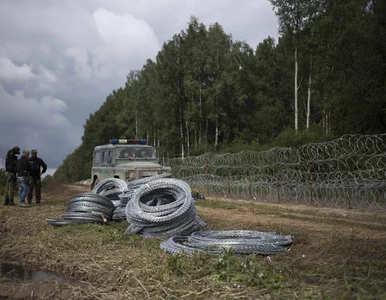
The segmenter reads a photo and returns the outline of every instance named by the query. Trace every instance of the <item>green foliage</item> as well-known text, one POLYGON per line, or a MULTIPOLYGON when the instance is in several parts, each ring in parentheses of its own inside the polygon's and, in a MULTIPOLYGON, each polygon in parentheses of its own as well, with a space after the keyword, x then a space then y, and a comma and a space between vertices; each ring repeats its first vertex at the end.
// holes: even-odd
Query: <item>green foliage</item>
POLYGON ((52 175, 48 175, 44 177, 42 181, 45 182, 53 182, 54 180, 53 176, 52 175))
POLYGON ((354 0, 344 1, 271 0, 279 20, 281 35, 277 43, 269 36, 253 49, 247 43, 234 40, 217 22, 207 27, 193 16, 187 28, 166 41, 154 60, 147 60, 141 70, 130 70, 125 86, 112 92, 101 107, 87 119, 81 145, 65 159, 54 176, 56 181, 73 182, 90 177, 92 152, 95 146, 107 143, 110 138, 145 138, 156 147, 159 157, 182 157, 201 154, 205 152, 235 152, 243 150, 265 150, 269 147, 281 146, 296 147, 305 143, 323 141, 347 133, 383 133, 386 129, 386 93, 385 86, 386 54, 384 7, 383 2, 354 0), (294 56, 296 48, 298 65, 299 133, 294 133, 294 56), (310 98, 309 129, 307 125, 307 104, 310 98))
POLYGON ((240 256, 234 255, 233 249, 224 249, 223 255, 215 256, 209 255, 202 253, 196 253, 191 256, 187 256, 183 254, 178 254, 168 257, 167 264, 168 277, 179 277, 188 274, 194 279, 198 279, 207 276, 219 285, 228 286, 239 286, 260 287, 269 290, 275 290, 289 287, 290 285, 282 274, 264 262, 262 258, 257 255, 240 256))

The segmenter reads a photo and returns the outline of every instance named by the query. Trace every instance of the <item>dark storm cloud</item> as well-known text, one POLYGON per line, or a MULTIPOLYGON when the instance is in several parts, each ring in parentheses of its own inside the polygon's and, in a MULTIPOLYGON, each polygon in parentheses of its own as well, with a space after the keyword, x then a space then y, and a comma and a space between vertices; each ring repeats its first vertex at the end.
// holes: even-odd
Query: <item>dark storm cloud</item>
POLYGON ((113 89, 123 86, 129 70, 141 68, 147 57, 154 58, 165 40, 186 27, 191 15, 196 15, 200 21, 208 25, 217 21, 224 26, 227 33, 232 33, 234 39, 246 40, 253 48, 268 35, 276 37, 277 22, 268 1, 244 0, 239 1, 213 0, 209 1, 197 0, 170 0, 166 1, 154 0, 140 0, 132 1, 122 0, 68 1, 18 0, 16 1, 0 1, 0 166, 4 165, 4 159, 6 151, 16 145, 23 149, 37 148, 41 157, 45 159, 52 172, 75 147, 80 144, 84 123, 89 114, 95 112, 113 89))

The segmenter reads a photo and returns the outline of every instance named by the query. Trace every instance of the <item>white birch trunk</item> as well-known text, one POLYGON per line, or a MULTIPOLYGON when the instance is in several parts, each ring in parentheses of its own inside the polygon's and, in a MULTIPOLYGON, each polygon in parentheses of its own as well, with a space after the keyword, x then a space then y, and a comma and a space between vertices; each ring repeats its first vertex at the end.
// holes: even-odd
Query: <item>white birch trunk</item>
MULTIPOLYGON (((202 123, 202 96, 201 79, 201 75, 200 77, 199 86, 200 84, 199 91, 199 97, 200 109, 200 113, 199 130, 199 134, 198 143, 202 144, 201 143, 202 129, 201 121, 202 123)), ((197 142, 196 145, 197 147, 197 142)))
POLYGON ((184 149, 184 141, 183 128, 182 119, 180 116, 180 129, 181 145, 181 158, 184 159, 185 150, 184 149))
POLYGON ((188 121, 186 121, 186 131, 187 147, 187 157, 191 156, 190 155, 190 143, 189 130, 188 121))
POLYGON ((308 130, 310 123, 310 112, 311 96, 311 85, 312 81, 311 76, 311 67, 310 69, 308 85, 308 89, 307 106, 307 114, 306 127, 308 130))
POLYGON ((329 109, 328 115, 329 113, 328 118, 329 121, 328 122, 328 134, 329 138, 331 135, 331 112, 329 109))
POLYGON ((206 144, 208 144, 208 123, 209 121, 207 116, 206 121, 206 144))
POLYGON ((218 143, 218 137, 219 133, 218 124, 218 120, 216 120, 215 136, 215 145, 214 143, 215 148, 217 147, 218 143))
POLYGON ((194 132, 194 138, 195 144, 195 148, 196 150, 198 145, 197 142, 197 129, 195 125, 194 132))
POLYGON ((295 89, 294 93, 295 103, 294 107, 295 111, 295 132, 297 135, 298 131, 298 87, 298 64, 297 51, 297 47, 295 47, 295 70, 294 83, 295 89))

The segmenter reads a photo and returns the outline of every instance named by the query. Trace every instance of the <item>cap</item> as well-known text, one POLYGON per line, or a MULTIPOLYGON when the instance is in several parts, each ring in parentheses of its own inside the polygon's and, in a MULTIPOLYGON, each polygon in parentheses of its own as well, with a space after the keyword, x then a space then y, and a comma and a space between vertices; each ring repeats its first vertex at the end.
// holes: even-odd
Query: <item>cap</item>
POLYGON ((32 154, 36 154, 37 152, 37 150, 36 149, 32 149, 31 152, 32 154))
POLYGON ((12 152, 15 154, 20 154, 20 148, 18 146, 14 146, 16 147, 13 147, 12 152))

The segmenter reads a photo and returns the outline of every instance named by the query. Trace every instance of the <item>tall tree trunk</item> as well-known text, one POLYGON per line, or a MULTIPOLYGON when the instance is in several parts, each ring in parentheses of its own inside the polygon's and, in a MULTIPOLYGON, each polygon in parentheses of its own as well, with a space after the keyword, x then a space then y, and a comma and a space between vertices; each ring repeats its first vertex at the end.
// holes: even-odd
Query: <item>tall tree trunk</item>
POLYGON ((298 66, 297 49, 297 45, 295 48, 295 55, 294 53, 295 59, 295 70, 294 83, 295 89, 294 93, 295 93, 294 97, 295 103, 295 132, 297 135, 298 131, 298 87, 298 66))
POLYGON ((328 118, 328 114, 329 113, 325 112, 325 123, 326 125, 325 130, 327 131, 325 131, 327 138, 329 134, 327 133, 329 133, 329 129, 328 129, 329 127, 328 122, 329 122, 328 118))
POLYGON ((329 110, 328 113, 328 135, 330 138, 331 134, 331 110, 329 110))
POLYGON ((194 138, 195 144, 195 148, 196 150, 198 146, 197 141, 197 129, 195 125, 194 130, 194 138))
POLYGON ((208 123, 209 121, 207 116, 206 121, 206 146, 208 143, 208 123))
POLYGON ((308 84, 308 89, 307 106, 307 114, 306 123, 306 127, 308 130, 310 123, 310 115, 311 97, 311 85, 312 81, 311 78, 312 62, 312 58, 310 58, 310 68, 308 84))
POLYGON ((189 129, 188 122, 186 119, 186 138, 187 142, 186 140, 187 144, 187 157, 191 156, 190 155, 190 144, 189 129))
POLYGON ((183 160, 185 155, 184 142, 183 125, 182 114, 181 116, 182 112, 180 115, 180 129, 181 145, 181 157, 183 160))
POLYGON ((218 120, 216 119, 215 135, 215 145, 214 143, 215 148, 217 148, 218 142, 219 129, 218 128, 218 120))
MULTIPOLYGON (((199 99, 200 109, 199 132, 199 140, 198 142, 201 143, 202 131, 202 93, 201 80, 201 76, 200 74, 199 83, 199 99)), ((197 147, 197 142, 196 144, 197 147)))

